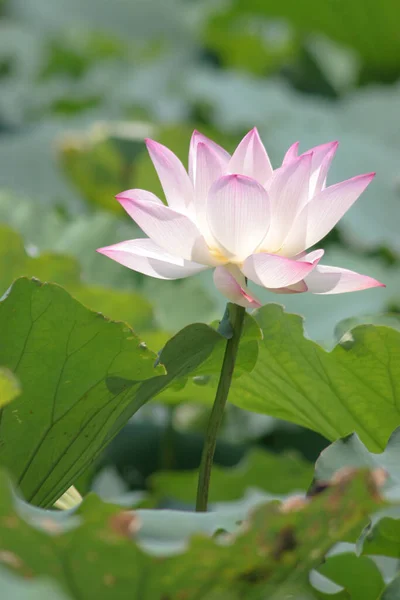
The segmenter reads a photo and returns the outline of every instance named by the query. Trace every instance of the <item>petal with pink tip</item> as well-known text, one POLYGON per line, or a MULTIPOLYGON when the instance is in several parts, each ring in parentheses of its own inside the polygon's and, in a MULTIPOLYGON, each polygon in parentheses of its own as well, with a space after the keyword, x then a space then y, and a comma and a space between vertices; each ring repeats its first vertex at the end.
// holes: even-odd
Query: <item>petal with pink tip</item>
POLYGON ((328 170, 334 157, 338 147, 338 141, 323 144, 311 149, 309 152, 312 152, 312 160, 310 181, 309 188, 309 197, 310 199, 317 194, 325 187, 328 170))
POLYGON ((237 147, 228 164, 228 173, 245 175, 254 179, 264 186, 269 178, 271 178, 273 171, 268 155, 262 142, 257 129, 253 128, 242 140, 237 147))
POLYGON ((135 196, 134 190, 131 190, 130 198, 124 197, 118 197, 119 202, 131 217, 144 232, 148 236, 159 246, 169 253, 181 257, 186 260, 194 260, 203 264, 215 265, 215 261, 211 256, 204 240, 196 226, 187 216, 175 211, 161 203, 143 201, 142 193, 135 196))
POLYGON ((120 193, 116 195, 116 199, 121 202, 123 200, 129 201, 130 200, 139 200, 142 202, 151 202, 160 205, 164 205, 162 201, 154 194, 145 190, 137 189, 130 189, 120 193))
MULTIPOLYGON (((301 280, 296 283, 285 287, 277 288, 266 288, 270 291, 279 294, 286 294, 303 293, 308 291, 308 288, 304 280, 301 280)), ((318 249, 309 253, 303 253, 294 260, 310 262, 314 265, 314 267, 318 264, 324 253, 324 249, 318 249)))
POLYGON ((149 276, 161 279, 178 279, 187 277, 206 269, 207 267, 169 254, 151 240, 146 238, 141 239, 129 240, 96 250, 96 251, 131 269, 149 276))
POLYGON ((217 144, 206 136, 195 130, 192 135, 190 143, 189 154, 189 176, 194 185, 196 180, 197 160, 197 148, 198 144, 203 144, 218 157, 220 163, 224 165, 228 164, 230 158, 230 154, 217 144))
POLYGON ((261 304, 251 293, 246 286, 244 278, 237 267, 230 265, 229 267, 219 266, 214 271, 214 283, 217 288, 229 301, 241 306, 248 308, 257 308, 261 306, 261 304))
POLYGON ((245 260, 241 268, 244 275, 259 285, 268 288, 281 288, 293 285, 302 280, 313 270, 320 258, 320 254, 316 259, 310 261, 300 260, 295 260, 272 254, 262 253, 258 253, 250 256, 245 260))
POLYGON ((212 236, 208 225, 206 210, 208 194, 214 182, 222 176, 226 171, 226 162, 221 161, 219 156, 210 145, 200 142, 196 148, 196 166, 194 183, 195 191, 195 205, 196 223, 207 241, 211 245, 215 245, 215 241, 212 236))
POLYGON ((264 188, 255 180, 242 175, 227 175, 219 179, 211 188, 207 202, 207 219, 211 232, 226 255, 234 261, 240 262, 253 252, 267 233, 270 219, 270 212, 268 196, 264 188))
POLYGON ((269 194, 271 206, 271 226, 267 235, 261 246, 261 250, 276 252, 281 248, 286 236, 292 227, 301 208, 308 200, 309 181, 312 157, 311 153, 300 157, 294 160, 285 166, 275 170, 272 177, 268 184, 267 189, 269 194))
POLYGON ((168 205, 175 210, 187 214, 191 214, 193 201, 193 187, 188 175, 182 163, 174 153, 164 146, 153 140, 146 139, 146 145, 150 156, 156 170, 165 194, 168 205))
POLYGON ((313 271, 304 279, 309 292, 316 294, 335 294, 358 291, 376 287, 385 287, 385 285, 373 278, 345 269, 323 265, 317 265, 313 271))
POLYGON ((302 255, 296 257, 296 260, 304 261, 314 263, 312 264, 317 265, 322 257, 323 257, 325 251, 322 249, 317 249, 310 252, 302 254, 302 255))
POLYGON ((375 172, 370 174, 361 175, 337 184, 328 187, 312 199, 304 209, 307 214, 307 221, 306 246, 298 250, 301 251, 314 245, 326 236, 363 192, 375 176, 375 172))
POLYGON ((298 153, 299 143, 298 141, 296 142, 290 146, 285 155, 282 163, 282 167, 292 162, 297 158, 298 158, 298 153))

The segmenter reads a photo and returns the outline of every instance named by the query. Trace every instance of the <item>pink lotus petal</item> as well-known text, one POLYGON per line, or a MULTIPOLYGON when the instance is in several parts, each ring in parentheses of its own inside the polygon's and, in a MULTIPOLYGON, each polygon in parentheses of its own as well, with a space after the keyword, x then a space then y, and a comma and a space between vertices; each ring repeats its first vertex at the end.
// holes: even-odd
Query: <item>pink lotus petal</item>
POLYGON ((299 251, 312 246, 326 236, 363 192, 375 176, 375 172, 370 174, 361 175, 337 184, 328 187, 312 199, 305 208, 307 215, 307 222, 306 245, 299 251))
POLYGON ((250 256, 245 260, 241 268, 244 275, 259 285, 268 288, 281 288, 293 285, 302 280, 312 271, 320 258, 319 254, 315 259, 310 261, 300 260, 294 260, 273 254, 262 253, 258 253, 250 256))
POLYGON ((210 190, 207 203, 207 219, 211 232, 226 254, 234 261, 239 262, 244 259, 255 250, 268 231, 270 215, 268 196, 264 188, 253 179, 240 175, 227 175, 219 179, 210 190))
POLYGON ((334 294, 357 291, 375 287, 386 287, 385 285, 373 278, 345 269, 323 265, 317 265, 313 271, 304 279, 309 292, 316 294, 334 294))
POLYGON ((119 202, 131 217, 153 242, 171 254, 181 257, 186 260, 194 260, 203 264, 215 265, 206 244, 195 224, 186 216, 160 203, 143 201, 142 194, 135 195, 134 190, 131 190, 130 198, 118 197, 119 202))
POLYGON ((140 200, 141 202, 145 202, 154 203, 160 205, 164 205, 162 201, 156 196, 152 193, 144 190, 138 189, 130 189, 120 193, 115 196, 118 201, 127 200, 140 200))
POLYGON ((114 245, 98 249, 97 252, 102 254, 131 269, 149 276, 161 279, 180 279, 198 273, 208 267, 176 257, 166 252, 149 239, 144 238, 142 239, 129 240, 114 245))
POLYGON ((310 262, 315 265, 317 265, 320 261, 324 254, 324 250, 322 249, 317 249, 312 251, 296 257, 296 260, 310 262))
POLYGON ((285 166, 275 170, 272 177, 268 184, 267 189, 269 194, 271 206, 271 226, 267 235, 261 246, 262 250, 273 252, 279 251, 298 214, 301 208, 308 200, 309 181, 312 158, 312 154, 307 154, 294 160, 285 166))
POLYGON ((290 163, 297 158, 298 158, 298 153, 299 143, 298 141, 293 144, 289 148, 284 157, 282 164, 282 166, 285 166, 290 163))
POLYGON ((169 206, 175 210, 184 214, 191 214, 193 199, 193 187, 188 175, 183 165, 173 152, 161 144, 153 140, 145 139, 148 151, 158 175, 166 197, 169 206))
POLYGON ((325 187, 328 170, 334 157, 338 147, 338 141, 327 143, 316 147, 310 150, 312 153, 312 160, 309 193, 309 197, 311 198, 317 194, 325 187))
POLYGON ((244 278, 237 267, 230 265, 229 267, 219 266, 214 271, 214 283, 217 288, 229 301, 241 306, 248 308, 257 308, 261 306, 261 304, 251 293, 246 286, 244 278))
POLYGON ((270 291, 274 293, 281 294, 293 294, 304 293, 308 291, 308 288, 304 280, 302 280, 297 283, 290 286, 279 288, 266 288, 270 291))
POLYGON ((218 157, 220 163, 224 165, 228 164, 231 155, 220 146, 206 136, 195 130, 192 135, 190 143, 189 154, 189 175, 192 182, 194 183, 196 179, 197 161, 197 147, 199 143, 203 144, 218 157))
POLYGON ((237 147, 228 164, 228 173, 245 175, 254 179, 264 186, 269 178, 272 176, 273 170, 267 153, 259 135, 258 131, 255 127, 245 136, 237 147))

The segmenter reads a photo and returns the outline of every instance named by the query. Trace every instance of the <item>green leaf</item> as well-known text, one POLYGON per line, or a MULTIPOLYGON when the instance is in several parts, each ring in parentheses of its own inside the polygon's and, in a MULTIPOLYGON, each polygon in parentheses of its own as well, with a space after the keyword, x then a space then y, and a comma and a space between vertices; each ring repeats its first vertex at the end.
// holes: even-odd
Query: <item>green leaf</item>
MULTIPOLYGON (((368 555, 380 555, 400 559, 400 518, 383 517, 379 514, 374 524, 366 528, 357 545, 362 549, 362 553, 368 555)), ((398 507, 394 512, 399 515, 398 507)))
POLYGON ((259 76, 263 76, 278 69, 292 59, 299 48, 299 41, 291 32, 271 26, 254 15, 248 14, 230 14, 230 10, 216 15, 207 22, 204 38, 205 46, 218 55, 224 66, 247 71, 259 76))
POLYGON ((385 327, 361 326, 352 330, 352 340, 337 345, 330 354, 303 335, 301 318, 295 315, 285 314, 281 306, 268 304, 253 315, 263 331, 263 340, 260 344, 258 361, 250 375, 244 375, 233 383, 229 400, 240 407, 291 421, 317 431, 328 439, 333 440, 355 431, 366 446, 374 452, 383 449, 394 427, 400 424, 400 389, 398 385, 400 337, 400 332, 385 327))
POLYGON ((140 510, 135 513, 122 511, 120 507, 104 503, 93 495, 87 497, 75 512, 59 515, 15 504, 4 474, 0 478, 0 533, 1 557, 15 555, 19 560, 6 565, 15 573, 24 576, 28 571, 32 581, 45 575, 50 576, 76 599, 84 598, 88 600, 130 597, 134 600, 151 600, 159 598, 195 600, 200 594, 212 598, 251 599, 284 597, 283 591, 306 583, 309 571, 319 565, 330 548, 350 532, 354 534, 360 530, 368 514, 379 505, 368 472, 359 472, 345 481, 313 498, 299 511, 284 512, 276 502, 260 507, 238 532, 232 521, 232 514, 209 513, 203 514, 140 510), (233 535, 220 534, 211 540, 216 525, 224 528, 224 521, 233 535))
POLYGON ((384 587, 384 582, 381 573, 373 560, 364 556, 359 557, 351 553, 344 553, 330 556, 318 570, 321 574, 344 588, 349 592, 349 597, 353 600, 377 600, 384 587))
POLYGON ((126 325, 108 321, 98 314, 91 312, 74 300, 60 287, 27 280, 19 279, 0 306, 0 327, 1 333, 0 362, 16 373, 23 387, 23 393, 11 406, 3 409, 0 434, 0 462, 11 470, 27 498, 37 504, 51 504, 73 481, 101 449, 108 431, 129 405, 141 382, 164 372, 163 367, 154 368, 155 355, 147 349, 126 325), (128 389, 118 383, 128 378, 132 384, 128 389))
POLYGON ((17 233, 5 226, 0 226, 0 294, 6 290, 17 277, 23 276, 36 277, 42 281, 51 281, 64 286, 76 298, 90 308, 102 313, 111 318, 128 322, 137 329, 143 329, 148 327, 152 324, 153 316, 152 308, 148 300, 141 295, 132 291, 115 290, 98 286, 88 286, 81 283, 80 267, 76 259, 70 256, 46 253, 35 257, 29 256, 26 252, 21 238, 17 233))
POLYGON ((380 596, 380 600, 397 600, 400 596, 400 575, 398 575, 385 589, 381 597, 380 596))
MULTIPOLYGON (((261 450, 253 449, 237 466, 230 468, 223 468, 216 465, 213 468, 209 497, 209 502, 227 502, 239 499, 244 496, 247 488, 256 488, 272 494, 285 494, 292 491, 298 491, 306 489, 310 484, 312 476, 312 466, 297 456, 278 456, 261 450)), ((179 472, 175 471, 167 472, 158 471, 151 478, 151 488, 158 498, 172 498, 185 502, 193 502, 196 495, 198 471, 179 472)))
POLYGON ((155 367, 156 358, 126 325, 109 321, 85 308, 58 286, 19 278, 0 306, 0 329, 1 333, 0 362, 15 372, 22 384, 23 394, 11 407, 4 409, 0 432, 0 463, 8 467, 15 477, 28 500, 36 504, 51 505, 74 481, 140 407, 178 379, 185 378, 211 356, 225 340, 212 328, 203 324, 195 324, 187 327, 170 340, 162 351, 155 367))
POLYGON ((400 66, 400 44, 394 24, 398 15, 398 6, 396 0, 385 0, 378 6, 373 3, 368 3, 368 7, 360 0, 353 0, 349 3, 344 0, 329 0, 322 5, 316 0, 307 0, 300 5, 294 0, 290 0, 281 5, 269 0, 251 0, 244 5, 237 0, 233 5, 239 14, 245 12, 264 15, 266 18, 277 17, 286 19, 303 34, 318 32, 323 33, 333 40, 357 50, 369 66, 390 72, 398 73, 400 66))
POLYGON ((0 367, 0 409, 18 397, 21 392, 21 387, 17 379, 10 370, 2 367, 0 367))
POLYGON ((385 314, 371 315, 363 317, 352 317, 339 322, 335 329, 335 337, 337 342, 340 341, 343 336, 348 334, 352 329, 359 325, 366 324, 381 325, 400 330, 400 315, 393 313, 389 313, 385 314))

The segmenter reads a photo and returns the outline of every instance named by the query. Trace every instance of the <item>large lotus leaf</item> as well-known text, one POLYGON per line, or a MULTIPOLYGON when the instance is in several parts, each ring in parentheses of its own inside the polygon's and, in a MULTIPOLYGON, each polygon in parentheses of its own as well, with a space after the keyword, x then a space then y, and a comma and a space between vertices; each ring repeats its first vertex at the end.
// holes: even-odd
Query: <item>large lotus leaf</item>
POLYGON ((217 360, 225 342, 223 337, 212 328, 202 324, 195 324, 184 329, 168 342, 159 357, 160 366, 154 367, 156 358, 125 324, 112 322, 85 308, 58 286, 19 278, 0 305, 1 340, 0 351, 0 363, 15 372, 22 384, 23 394, 13 402, 13 407, 3 409, 1 425, 1 441, 0 462, 9 467, 27 498, 37 504, 50 505, 74 480, 142 405, 158 394, 176 379, 187 377, 190 372, 194 371, 216 351, 217 360))
POLYGON ((332 441, 354 431, 371 451, 382 451, 395 425, 400 425, 400 391, 399 384, 400 332, 393 329, 368 325, 356 327, 348 338, 329 352, 304 337, 301 318, 295 315, 286 314, 279 305, 266 305, 253 315, 263 331, 263 339, 259 346, 259 358, 253 371, 234 382, 228 399, 240 407, 292 421, 314 430, 332 441))
POLYGON ((195 535, 179 553, 171 556, 171 551, 177 551, 176 540, 184 541, 195 531, 212 533, 216 527, 224 528, 224 521, 232 532, 232 515, 183 513, 166 511, 140 511, 133 513, 121 511, 120 507, 103 503, 94 496, 88 497, 75 513, 54 518, 50 512, 35 514, 33 526, 31 517, 14 506, 13 498, 3 474, 0 484, 0 538, 3 559, 12 557, 7 566, 18 575, 30 574, 31 579, 45 575, 55 580, 74 598, 114 598, 151 599, 164 596, 176 600, 184 595, 187 600, 198 598, 200 592, 214 598, 242 598, 281 597, 289 584, 305 584, 309 570, 319 565, 330 548, 349 533, 356 534, 364 524, 368 514, 381 503, 368 473, 363 471, 318 495, 298 511, 286 512, 280 510, 279 504, 273 503, 260 507, 239 533, 212 539, 207 535, 195 535), (291 577, 295 568, 296 578, 291 577))
POLYGON ((85 308, 58 286, 19 279, 0 305, 1 338, 0 349, 0 363, 12 370, 21 381, 23 394, 2 412, 0 462, 10 468, 27 497, 37 503, 51 504, 73 481, 98 452, 108 431, 133 399, 134 390, 114 389, 112 382, 124 377, 132 379, 133 388, 136 392, 142 381, 162 374, 164 370, 161 366, 154 368, 156 356, 142 345, 131 329, 122 323, 114 323, 85 308))

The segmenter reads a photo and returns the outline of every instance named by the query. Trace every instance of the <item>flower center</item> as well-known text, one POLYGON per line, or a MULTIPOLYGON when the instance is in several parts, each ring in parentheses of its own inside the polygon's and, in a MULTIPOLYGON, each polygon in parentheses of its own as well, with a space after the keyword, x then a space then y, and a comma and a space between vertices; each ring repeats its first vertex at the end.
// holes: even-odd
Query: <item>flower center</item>
POLYGON ((220 249, 211 247, 209 247, 209 251, 212 257, 216 260, 222 264, 225 264, 229 262, 229 259, 222 253, 220 249))

